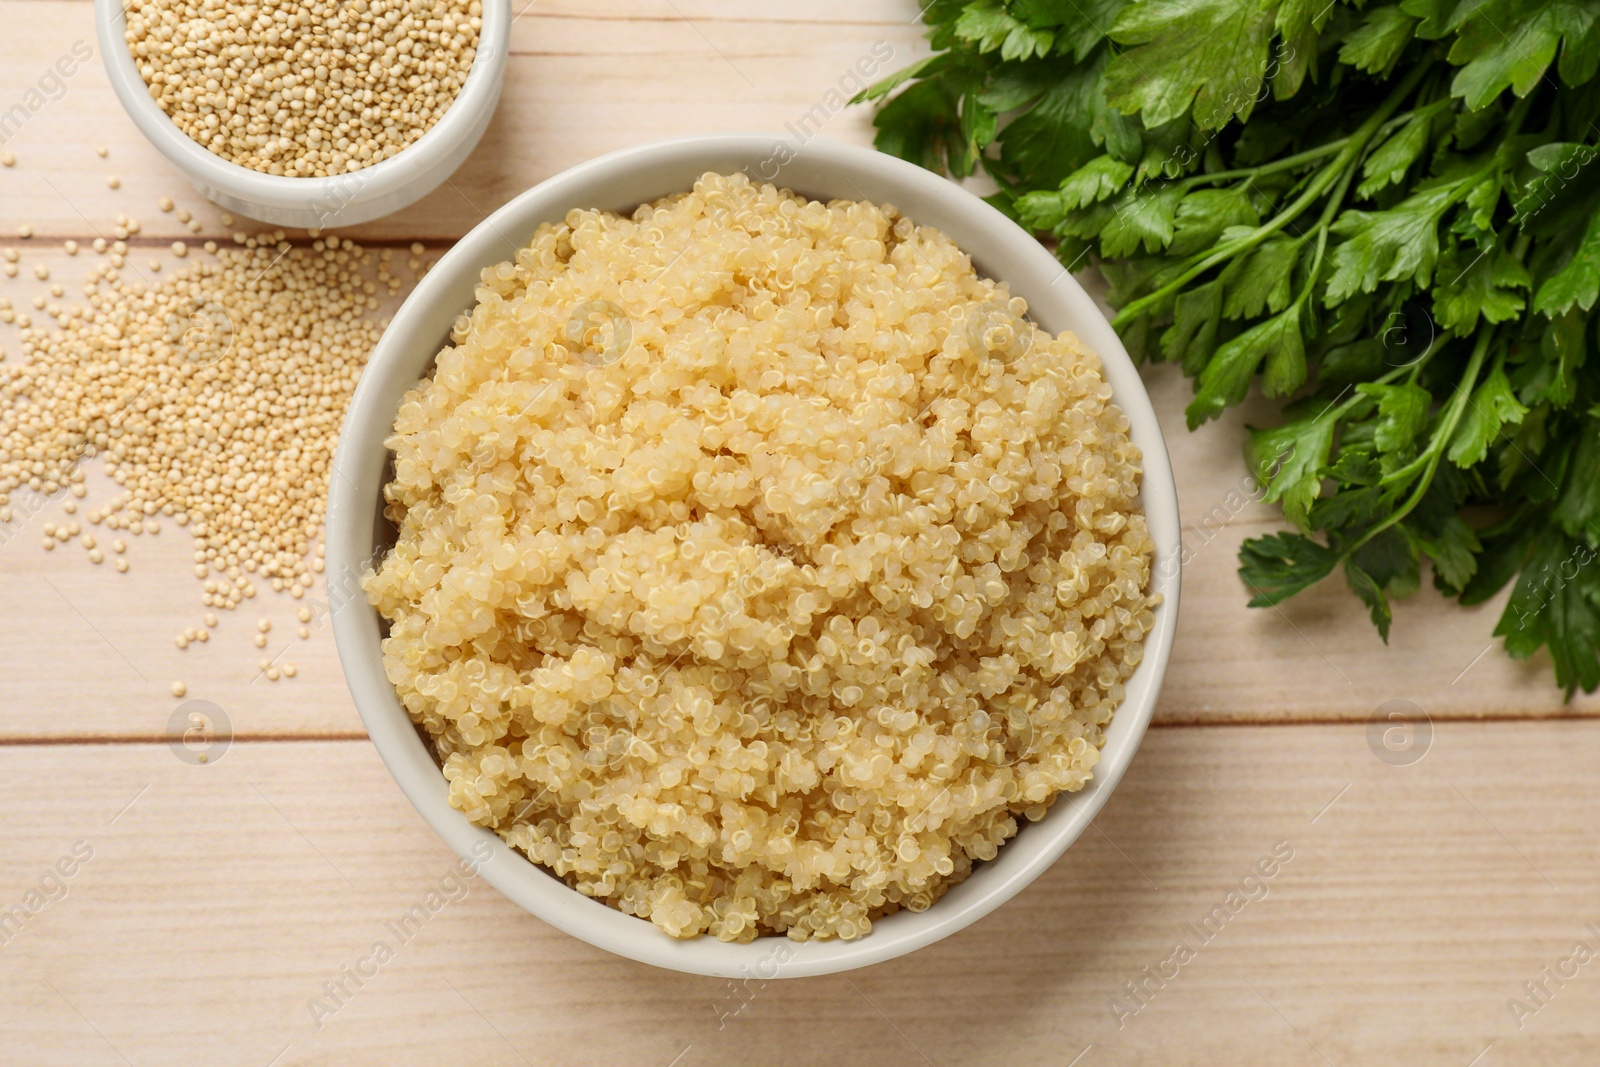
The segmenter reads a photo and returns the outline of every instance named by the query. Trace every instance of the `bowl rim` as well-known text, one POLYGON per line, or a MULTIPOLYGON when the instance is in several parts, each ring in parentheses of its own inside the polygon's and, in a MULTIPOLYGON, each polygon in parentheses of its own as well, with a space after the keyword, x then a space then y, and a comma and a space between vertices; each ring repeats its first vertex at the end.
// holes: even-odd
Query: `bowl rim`
POLYGON ((477 50, 462 87, 443 114, 420 138, 385 160, 345 174, 299 177, 264 173, 218 156, 189 136, 154 101, 125 40, 126 4, 118 0, 94 0, 96 31, 106 73, 116 96, 141 132, 171 162, 195 179, 241 199, 280 211, 303 211, 325 201, 340 205, 377 199, 399 192, 431 168, 462 148, 478 116, 496 106, 509 48, 510 0, 480 0, 482 22, 477 50))
POLYGON ((1056 333, 1069 329, 1095 352, 1144 458, 1141 500, 1155 547, 1150 585, 1162 596, 1141 662, 1125 686, 1125 698, 1111 721, 1093 779, 1083 790, 1058 799, 1040 822, 1025 825, 991 860, 921 913, 903 911, 876 921, 870 935, 850 942, 763 937, 744 944, 670 938, 648 922, 582 895, 449 805, 446 782, 383 672, 376 615, 356 584, 373 551, 373 522, 396 405, 384 397, 411 388, 419 374, 394 384, 397 363, 427 369, 446 335, 434 327, 471 308, 460 296, 485 268, 503 260, 513 232, 526 243, 540 222, 561 218, 573 206, 608 207, 593 190, 633 182, 649 189, 635 204, 687 189, 688 182, 653 176, 662 171, 699 174, 738 159, 769 160, 785 139, 761 133, 708 135, 655 142, 603 155, 547 179, 509 201, 466 234, 426 275, 398 311, 368 360, 346 415, 333 464, 325 539, 332 608, 336 643, 351 695, 379 754, 419 813, 462 858, 489 856, 474 865, 487 881, 527 911, 574 936, 617 955, 687 973, 726 977, 800 977, 841 972, 891 959, 949 936, 999 907, 1051 865, 1086 829, 1123 776, 1149 724, 1172 647, 1181 580, 1181 537, 1175 481, 1159 424, 1133 362, 1093 300, 1048 250, 1003 214, 960 186, 899 158, 816 137, 791 154, 773 183, 818 198, 868 199, 841 188, 899 189, 899 196, 872 196, 923 222, 906 202, 925 203, 946 222, 953 218, 987 251, 998 247, 1008 269, 981 272, 1019 288, 1014 279, 1031 278, 1030 316, 1056 333), (831 190, 813 188, 812 172, 834 180, 831 190))

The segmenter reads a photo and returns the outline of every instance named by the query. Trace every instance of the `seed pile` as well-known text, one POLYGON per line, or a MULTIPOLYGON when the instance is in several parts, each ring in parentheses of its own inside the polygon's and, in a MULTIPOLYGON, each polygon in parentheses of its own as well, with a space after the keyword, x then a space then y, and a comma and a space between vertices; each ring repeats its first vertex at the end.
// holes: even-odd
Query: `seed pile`
POLYGON ((395 477, 386 492, 399 537, 365 587, 390 626, 384 666, 410 714, 436 742, 453 805, 586 893, 681 937, 862 937, 888 911, 926 908, 1064 792, 1084 787, 1153 620, 1148 590, 1152 545, 1137 499, 1141 461, 1095 356, 1069 335, 1046 335, 945 236, 871 203, 811 201, 743 178, 705 175, 690 193, 639 208, 631 218, 583 210, 542 228, 514 260, 490 268, 429 378, 406 396, 394 427, 395 477))
MULTIPOLYGON (((23 361, 0 364, 0 522, 11 522, 20 486, 47 497, 70 491, 69 514, 86 494, 81 460, 98 454, 122 491, 84 516, 87 523, 134 534, 158 532, 162 514, 194 536, 194 566, 207 607, 232 608, 255 593, 256 579, 301 597, 322 562, 309 548, 321 525, 331 458, 340 420, 362 366, 382 327, 372 316, 386 268, 369 278, 373 255, 332 235, 305 247, 291 247, 281 233, 237 238, 214 253, 154 282, 130 277, 120 241, 84 284, 84 303, 49 307, 59 329, 22 329, 23 361)), ((44 525, 45 547, 81 534, 75 522, 44 525)), ((126 546, 119 538, 111 546, 119 555, 126 546)))
POLYGON ((390 157, 421 137, 455 100, 474 60, 481 23, 481 4, 476 0, 134 0, 126 10, 126 41, 153 98, 183 132, 219 157, 264 173, 297 177, 326 176, 356 171, 390 157))

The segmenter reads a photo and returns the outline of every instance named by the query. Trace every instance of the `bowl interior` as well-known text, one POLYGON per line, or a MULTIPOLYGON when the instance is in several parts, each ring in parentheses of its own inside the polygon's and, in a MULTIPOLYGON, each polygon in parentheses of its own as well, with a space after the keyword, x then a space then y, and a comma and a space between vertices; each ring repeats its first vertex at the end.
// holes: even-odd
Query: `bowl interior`
POLYGON ((988 913, 1036 877, 1085 829, 1127 767, 1149 721, 1170 650, 1179 592, 1179 522, 1172 476, 1159 426, 1131 360, 1090 297, 1046 250, 998 211, 949 182, 899 159, 818 139, 796 148, 766 135, 731 135, 652 144, 607 156, 554 177, 498 210, 459 242, 424 278, 385 333, 357 388, 336 455, 327 534, 328 559, 336 640, 355 702, 382 757, 424 817, 465 858, 474 847, 493 856, 479 871, 502 892, 541 918, 610 951, 656 965, 708 975, 784 977, 831 973, 886 960, 946 936, 988 913), (893 205, 916 222, 937 227, 970 254, 979 273, 1005 282, 1029 303, 1031 317, 1050 332, 1071 331, 1099 354, 1109 383, 1145 459, 1141 497, 1156 548, 1151 587, 1162 596, 1141 663, 1110 726, 1095 777, 1084 790, 1058 799, 1042 822, 1030 825, 924 913, 900 912, 875 921, 870 936, 851 942, 762 938, 748 945, 670 939, 650 924, 581 895, 448 806, 446 782, 383 673, 379 648, 381 621, 356 588, 361 573, 392 541, 393 532, 380 513, 389 454, 384 446, 401 398, 428 370, 458 314, 471 308, 480 271, 513 256, 542 223, 560 221, 571 208, 603 208, 626 214, 643 202, 686 189, 706 171, 740 171, 814 198, 870 200, 893 205))

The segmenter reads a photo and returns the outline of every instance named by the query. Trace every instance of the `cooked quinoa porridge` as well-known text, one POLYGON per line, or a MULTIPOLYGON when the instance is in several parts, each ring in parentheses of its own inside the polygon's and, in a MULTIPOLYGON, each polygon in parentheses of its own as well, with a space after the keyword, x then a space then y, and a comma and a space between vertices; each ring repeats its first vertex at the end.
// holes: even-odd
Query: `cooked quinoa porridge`
POLYGON ((514 260, 490 268, 427 379, 405 396, 396 420, 387 511, 399 533, 365 588, 390 628, 383 646, 387 673, 409 713, 434 741, 455 807, 583 892, 676 936, 861 938, 883 914, 928 907, 1062 794, 1083 788, 1152 624, 1151 540, 1138 501, 1141 461, 1095 356, 1070 335, 1045 334, 944 235, 871 202, 818 202, 737 176, 704 175, 691 190, 620 215, 582 209, 540 230, 514 260))

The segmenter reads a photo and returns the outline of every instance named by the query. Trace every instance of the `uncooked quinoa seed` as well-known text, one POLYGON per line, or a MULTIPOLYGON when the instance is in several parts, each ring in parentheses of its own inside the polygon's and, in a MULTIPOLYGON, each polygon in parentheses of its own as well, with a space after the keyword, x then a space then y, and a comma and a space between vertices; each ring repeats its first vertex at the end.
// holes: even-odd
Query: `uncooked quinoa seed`
POLYGON ((154 100, 187 135, 223 159, 266 173, 299 177, 335 175, 355 171, 386 159, 421 137, 455 100, 473 62, 481 26, 481 4, 476 0, 131 0, 126 9, 126 41, 154 100))
POLYGON ((1070 335, 1046 335, 945 236, 873 203, 810 201, 742 177, 703 176, 691 192, 638 208, 630 218, 583 210, 540 230, 514 260, 484 270, 475 305, 397 415, 388 512, 399 533, 365 588, 390 625, 384 666, 410 714, 436 742, 453 805, 580 890, 679 937, 861 937, 886 912, 925 909, 1064 792, 1083 788, 1152 624, 1151 542, 1138 500, 1141 461, 1095 356, 1070 335))
POLYGON ((340 421, 363 364, 380 333, 374 283, 362 274, 374 257, 331 235, 306 247, 291 247, 280 232, 251 238, 149 283, 129 279, 112 262, 98 265, 84 289, 85 301, 53 329, 23 329, 24 361, 0 363, 0 523, 14 520, 11 494, 23 486, 44 496, 83 495, 83 458, 99 455, 121 491, 85 514, 86 522, 108 528, 117 554, 127 546, 115 533, 154 534, 162 529, 156 514, 169 515, 194 538, 194 573, 205 581, 202 603, 208 608, 233 608, 255 594, 255 579, 296 591, 311 586, 311 545, 321 528, 331 458, 340 421))

